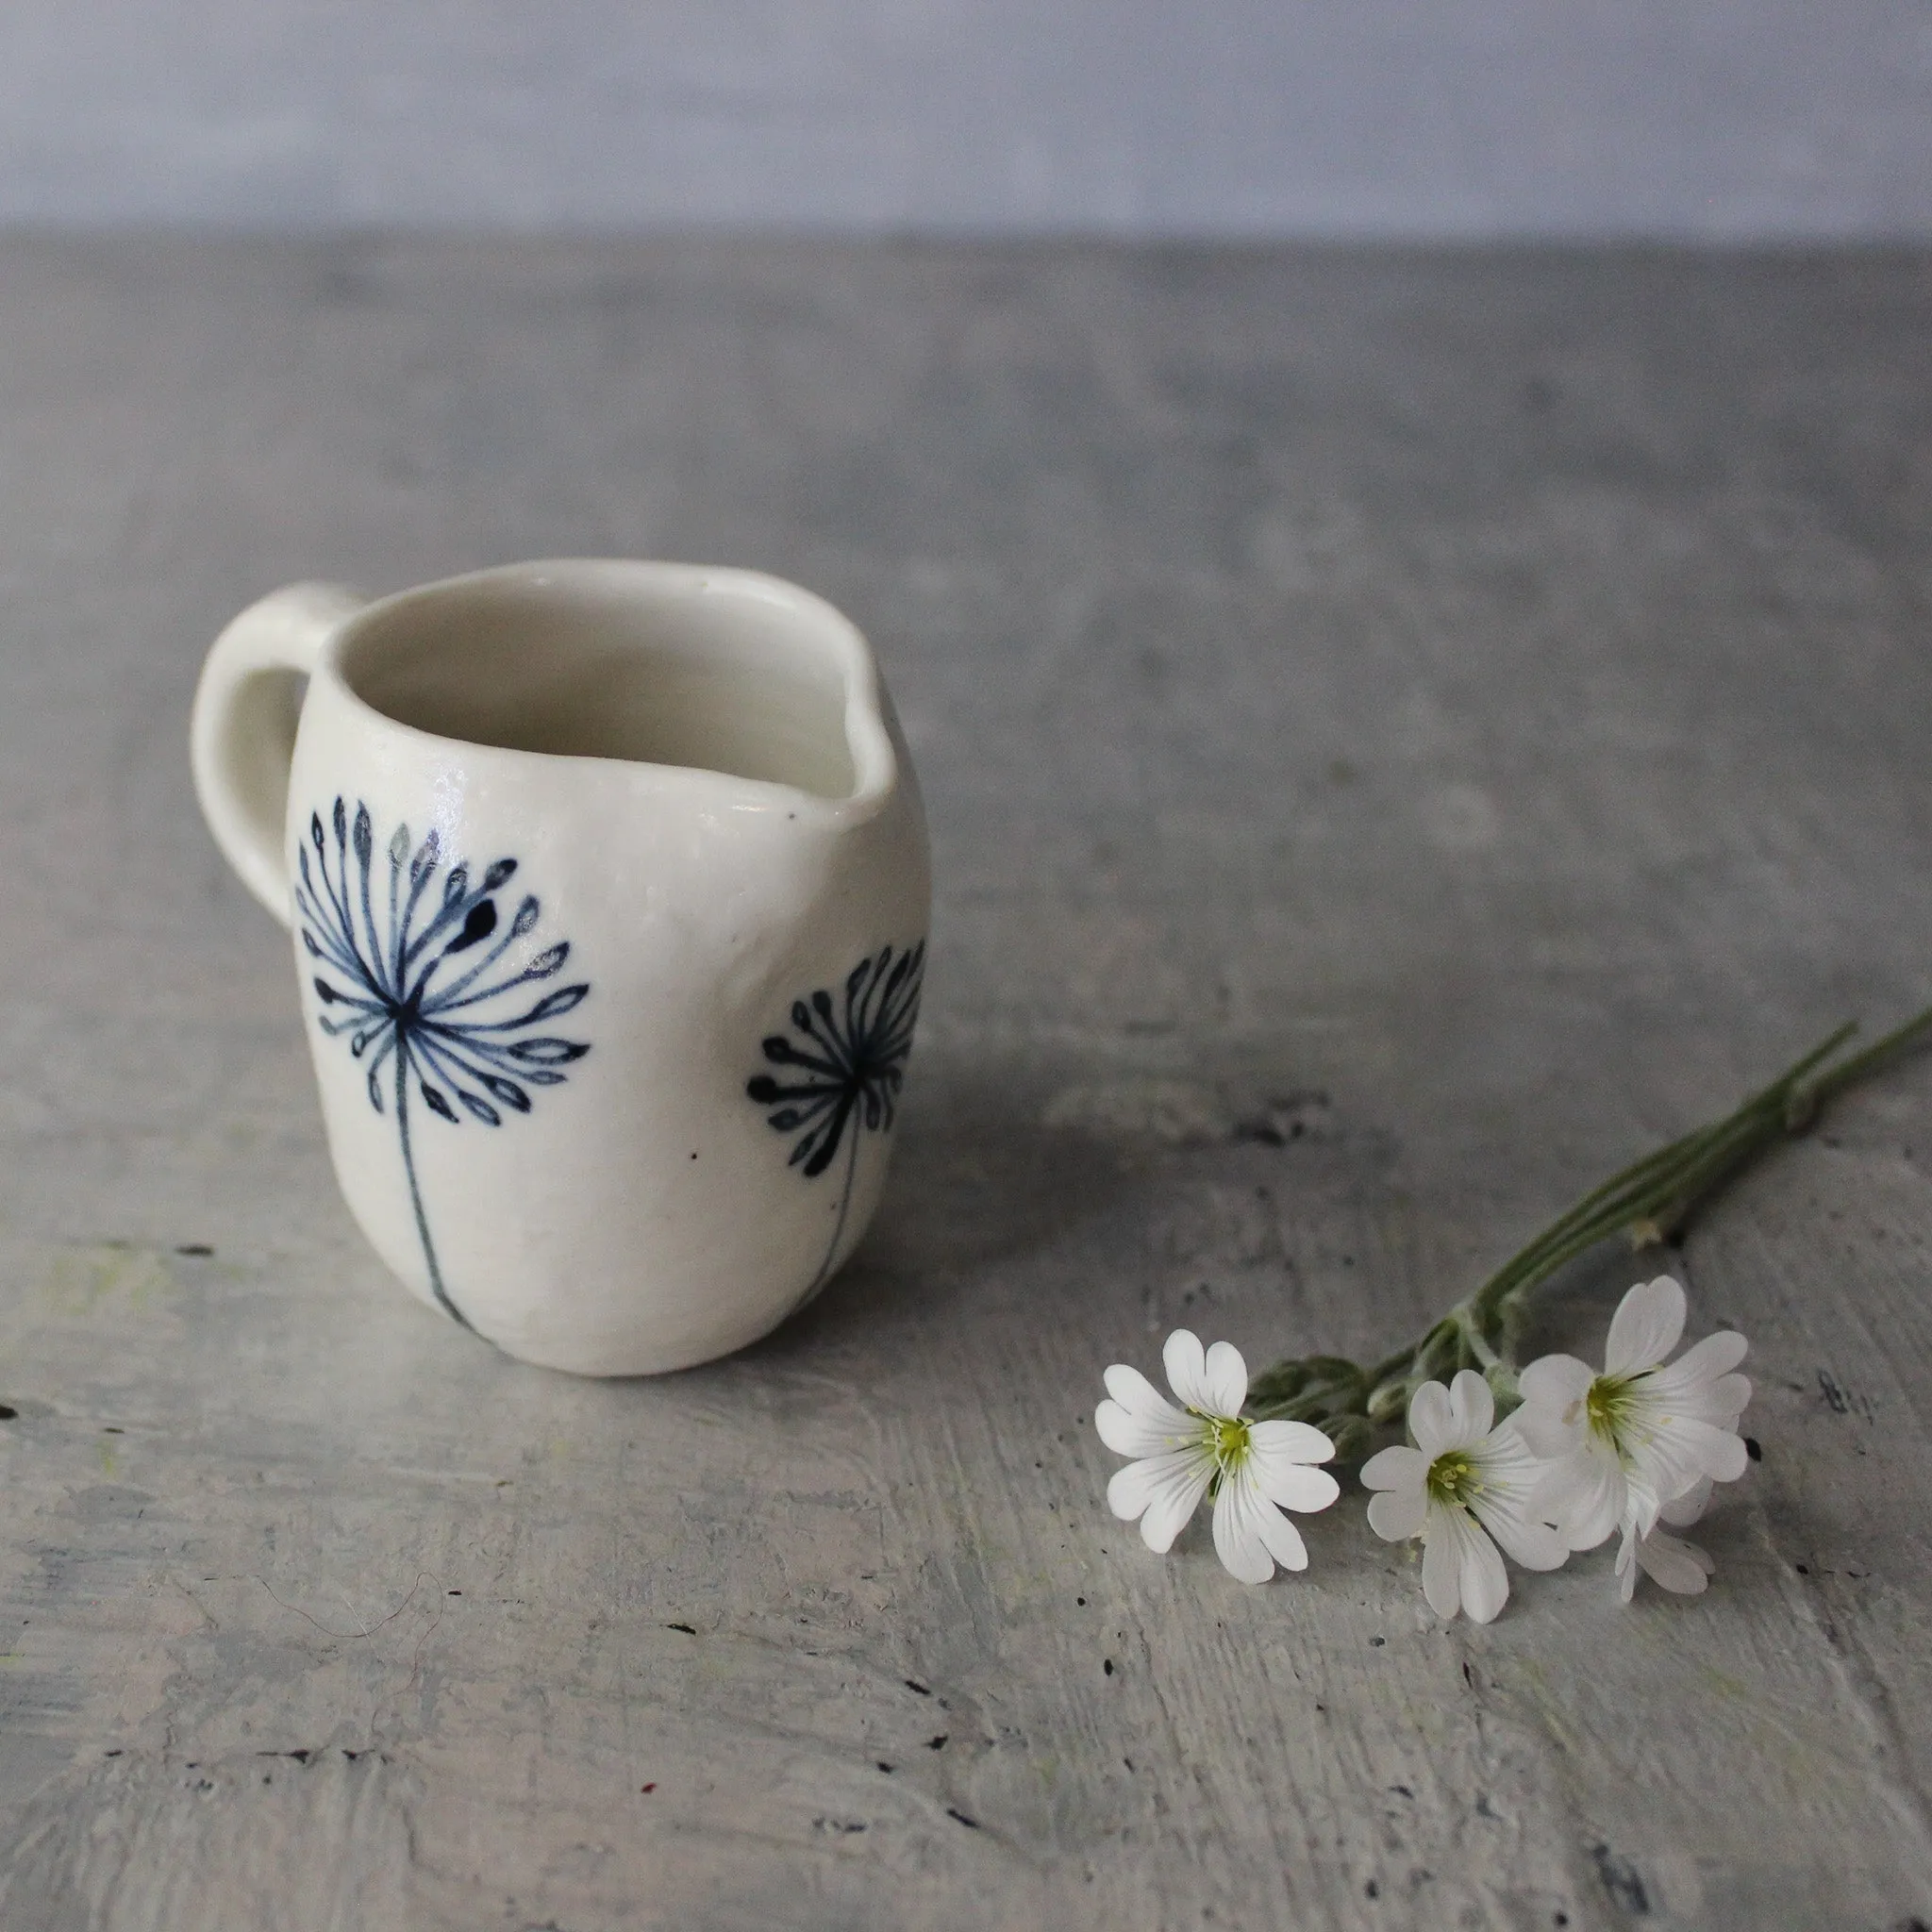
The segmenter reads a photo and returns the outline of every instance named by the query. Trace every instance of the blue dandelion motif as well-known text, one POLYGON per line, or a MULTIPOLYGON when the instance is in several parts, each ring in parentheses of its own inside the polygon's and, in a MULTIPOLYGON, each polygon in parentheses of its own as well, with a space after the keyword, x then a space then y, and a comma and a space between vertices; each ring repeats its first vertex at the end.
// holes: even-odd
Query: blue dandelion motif
POLYGON ((401 824, 387 843, 384 879, 369 809, 359 802, 351 824, 343 797, 336 797, 327 828, 319 813, 311 813, 307 844, 300 848, 295 901, 303 947, 317 968, 310 981, 323 1009, 317 1023, 325 1037, 346 1038, 350 1054, 364 1066, 368 1098, 378 1116, 392 1103, 399 1147, 432 1290, 439 1304, 463 1326, 471 1326, 443 1281, 416 1171, 410 1129, 410 1096, 446 1124, 501 1127, 508 1114, 531 1112, 534 1090, 564 1083, 565 1068, 590 1052, 589 1043, 536 1030, 577 1007, 591 991, 586 981, 531 994, 526 991, 562 972, 571 945, 560 940, 517 966, 506 958, 536 930, 541 901, 526 892, 505 925, 498 897, 519 869, 515 858, 500 858, 476 875, 466 862, 445 867, 439 834, 432 828, 418 846, 401 824))
POLYGON ((861 960, 844 978, 841 999, 824 988, 792 1003, 791 1030, 763 1040, 764 1059, 782 1074, 758 1073, 746 1083, 747 1097, 768 1110, 767 1124, 792 1141, 788 1164, 811 1180, 826 1174, 845 1148, 841 1191, 833 1233, 821 1266, 800 1300, 808 1300, 828 1276, 846 1224, 862 1136, 891 1131, 913 1040, 922 991, 925 946, 924 940, 906 951, 888 946, 861 960))

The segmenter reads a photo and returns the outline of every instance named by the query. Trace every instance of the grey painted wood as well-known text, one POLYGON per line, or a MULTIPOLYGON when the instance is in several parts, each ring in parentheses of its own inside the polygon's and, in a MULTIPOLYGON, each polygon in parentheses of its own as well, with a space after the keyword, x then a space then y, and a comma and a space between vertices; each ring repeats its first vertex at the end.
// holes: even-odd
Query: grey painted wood
POLYGON ((1724 239, 1932 235, 1932 25, 1918 0, 1623 0, 1562 7, 1541 0, 452 0, 401 7, 376 0, 10 0, 0 97, 0 218, 25 223, 658 227, 711 224, 825 229, 1390 238, 1640 235, 1724 239))
MULTIPOLYGON (((1436 1624, 1407 1555, 1373 1541, 1354 1497, 1310 1526, 1311 1572, 1256 1591, 1224 1576, 1199 1530, 1162 1561, 1104 1513, 1098 1374, 1186 1321, 1249 1352, 1386 1344, 1618 1159, 1712 1111, 1847 1011, 1888 1020, 1932 993, 1927 790, 1932 265, 1922 256, 1409 255, 675 244, 9 243, 0 257, 0 1921, 10 1932, 1021 1925, 1900 1927, 1932 1912, 1926 1065, 1857 1098, 1725 1204, 1677 1257, 1699 1324, 1750 1331, 1762 1460, 1711 1520, 1712 1593, 1618 1607, 1604 1556, 1530 1579, 1492 1627, 1436 1624), (843 603, 876 639, 923 766, 940 876, 930 991, 889 1205, 859 1259, 809 1313, 742 1357, 661 1382, 597 1386, 512 1365, 405 1300, 360 1244, 327 1175, 284 943, 212 852, 188 793, 185 709, 205 642, 245 598, 307 573, 388 587, 488 560, 567 551, 727 558, 790 573, 843 603)), ((1563 1285, 1544 1339, 1591 1349, 1637 1262, 1607 1256, 1563 1285)))

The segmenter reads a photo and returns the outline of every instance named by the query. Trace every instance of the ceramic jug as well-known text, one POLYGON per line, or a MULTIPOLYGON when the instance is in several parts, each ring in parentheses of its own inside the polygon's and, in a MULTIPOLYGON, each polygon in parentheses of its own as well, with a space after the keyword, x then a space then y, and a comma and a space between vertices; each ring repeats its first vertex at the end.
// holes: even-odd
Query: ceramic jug
POLYGON ((491 569, 369 602, 329 585, 295 585, 244 610, 209 651, 195 701, 191 744, 197 794, 216 841, 253 894, 290 928, 330 1154, 347 1205, 378 1255, 416 1296, 515 1357, 587 1374, 671 1371, 741 1348, 822 1289, 864 1232, 879 1199, 922 990, 930 877, 923 808, 904 741, 865 640, 842 615, 804 590, 755 573, 659 563, 573 559, 491 569))

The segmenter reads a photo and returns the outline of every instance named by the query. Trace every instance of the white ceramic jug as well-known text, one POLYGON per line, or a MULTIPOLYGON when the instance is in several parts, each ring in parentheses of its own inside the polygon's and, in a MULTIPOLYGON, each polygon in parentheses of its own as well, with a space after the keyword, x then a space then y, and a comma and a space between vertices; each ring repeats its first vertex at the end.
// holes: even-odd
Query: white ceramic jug
POLYGON ((799 588, 753 573, 658 563, 558 560, 491 569, 369 603, 333 586, 296 585, 243 611, 211 648, 195 699, 192 756, 198 796, 216 841, 252 892, 291 930, 329 1146, 342 1194, 379 1256, 416 1294, 516 1357, 581 1374, 624 1374, 675 1370, 744 1346, 811 1298, 858 1241, 878 1202, 921 992, 930 882, 923 809, 904 741, 864 638, 837 610, 799 588))

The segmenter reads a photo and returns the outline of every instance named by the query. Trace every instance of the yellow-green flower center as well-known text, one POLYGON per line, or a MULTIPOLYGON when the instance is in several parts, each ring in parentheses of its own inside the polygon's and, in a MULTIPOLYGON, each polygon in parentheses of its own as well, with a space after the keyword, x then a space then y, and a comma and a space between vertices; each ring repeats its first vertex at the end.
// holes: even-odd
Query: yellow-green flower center
POLYGON ((1483 1488, 1477 1466, 1465 1450, 1448 1450, 1440 1455, 1431 1462, 1425 1477, 1426 1491, 1431 1501, 1452 1507, 1465 1507, 1483 1488))
POLYGON ((1224 1477, 1237 1474, 1251 1455, 1251 1422, 1240 1417, 1229 1418, 1212 1415, 1191 1408, 1188 1411, 1201 1425, 1200 1440, 1213 1456, 1216 1466, 1210 1478, 1208 1492, 1210 1497, 1218 1497, 1224 1477))
POLYGON ((1231 1473, 1242 1466, 1250 1453, 1251 1424, 1243 1418, 1207 1417, 1208 1441, 1221 1472, 1231 1473))
POLYGON ((1591 1432, 1613 1447, 1619 1447, 1632 1419, 1635 1407, 1633 1392, 1634 1377, 1603 1375, 1592 1380, 1584 1399, 1585 1414, 1591 1432))

